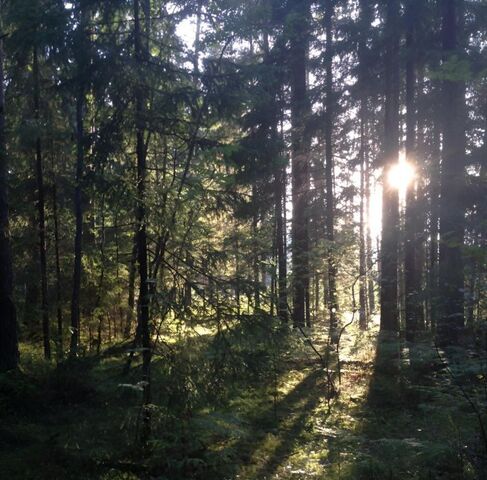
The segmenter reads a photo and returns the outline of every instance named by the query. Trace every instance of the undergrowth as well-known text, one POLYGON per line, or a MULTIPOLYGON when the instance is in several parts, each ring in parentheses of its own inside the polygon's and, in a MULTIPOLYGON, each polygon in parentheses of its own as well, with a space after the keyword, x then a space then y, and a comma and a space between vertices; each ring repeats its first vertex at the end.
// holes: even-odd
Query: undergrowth
POLYGON ((376 349, 376 332, 360 333, 350 327, 341 341, 339 357, 328 344, 326 336, 314 330, 307 340, 302 333, 287 330, 267 316, 246 317, 238 322, 238 326, 227 325, 210 333, 161 338, 154 353, 152 372, 153 395, 151 440, 144 448, 139 443, 141 403, 140 367, 137 355, 127 376, 122 374, 127 358, 128 344, 113 346, 98 357, 90 356, 52 366, 40 359, 35 348, 23 344, 23 370, 0 376, 0 478, 14 479, 118 479, 297 479, 316 478, 339 479, 485 479, 486 455, 481 429, 486 419, 486 370, 480 350, 465 352, 460 356, 438 351, 427 340, 410 349, 402 343, 382 343, 376 349), (330 358, 328 367, 323 366, 323 358, 330 358), (332 355, 325 355, 326 348, 331 348, 332 355))

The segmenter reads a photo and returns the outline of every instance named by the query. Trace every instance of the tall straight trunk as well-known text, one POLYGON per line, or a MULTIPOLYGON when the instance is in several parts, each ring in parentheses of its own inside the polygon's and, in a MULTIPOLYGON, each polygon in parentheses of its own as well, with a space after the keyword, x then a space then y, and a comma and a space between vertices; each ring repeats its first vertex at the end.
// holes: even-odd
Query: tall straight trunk
POLYGON ((418 205, 419 177, 419 163, 417 157, 417 145, 416 130, 417 126, 416 93, 416 29, 419 5, 417 1, 410 0, 407 6, 406 20, 407 24, 406 37, 406 50, 407 55, 406 64, 406 156, 407 160, 415 169, 418 174, 412 183, 407 186, 406 197, 405 224, 405 259, 404 263, 405 285, 405 306, 406 340, 414 341, 418 328, 422 323, 422 307, 420 294, 421 290, 421 267, 418 261, 419 256, 421 232, 419 230, 419 213, 418 205))
POLYGON ((293 207, 292 230, 293 295, 293 327, 303 327, 305 323, 306 291, 309 284, 309 242, 308 237, 309 181, 309 153, 310 143, 307 125, 310 113, 310 107, 307 93, 306 74, 308 43, 308 24, 309 6, 307 0, 299 0, 294 2, 289 16, 291 44, 290 51, 291 103, 292 139, 292 201, 293 207))
POLYGON ((9 218, 7 188, 8 182, 7 177, 8 173, 5 124, 4 70, 4 63, 3 40, 0 35, 0 372, 2 372, 16 368, 19 360, 19 356, 17 330, 16 309, 13 299, 13 278, 9 231, 9 218))
MULTIPOLYGON (((359 329, 366 330, 368 321, 367 308, 367 297, 366 258, 365 219, 365 184, 366 176, 363 153, 361 154, 360 169, 360 204, 359 233, 359 305, 359 329)), ((361 135, 362 151, 363 145, 363 127, 362 129, 361 135)))
MULTIPOLYGON (((46 252, 45 206, 44 177, 42 150, 40 134, 38 131, 36 141, 36 162, 35 166, 37 194, 38 227, 39 245, 39 251, 41 282, 41 299, 42 321, 43 341, 44 357, 49 360, 51 358, 50 339, 50 331, 48 293, 47 265, 46 252)), ((34 99, 34 116, 37 123, 36 128, 40 129, 40 84, 38 54, 38 49, 34 45, 33 54, 34 99)))
MULTIPOLYGON (((150 376, 151 354, 151 346, 149 318, 149 308, 150 300, 149 296, 148 273, 147 237, 146 228, 146 181, 147 173, 146 158, 147 152, 144 137, 144 95, 143 86, 139 83, 136 87, 135 112, 136 143, 137 181, 137 207, 136 211, 137 229, 137 255, 139 270, 138 326, 143 352, 142 372, 143 378, 143 421, 142 442, 147 441, 151 428, 151 419, 149 405, 151 401, 151 383, 150 376)), ((134 0, 133 4, 134 22, 134 42, 135 60, 140 69, 143 59, 147 54, 147 49, 143 47, 140 20, 140 9, 139 0, 134 0)), ((149 34, 147 30, 145 34, 147 39, 149 34)), ((143 79, 138 77, 138 83, 143 79)), ((146 7, 146 15, 148 14, 146 7)))
MULTIPOLYGON (((460 333, 464 326, 464 278, 462 252, 465 222, 464 213, 463 190, 465 186, 465 145, 466 147, 464 106, 465 98, 465 86, 463 81, 455 79, 444 79, 442 86, 444 111, 443 116, 443 145, 441 171, 440 232, 439 274, 440 314, 438 321, 438 336, 441 344, 456 344, 460 333)), ((458 55, 459 44, 458 40, 460 17, 463 12, 463 0, 442 0, 442 29, 444 61, 450 60, 453 55, 458 55)))
POLYGON ((390 170, 398 163, 399 143, 399 34, 398 28, 399 22, 399 2, 395 0, 389 0, 386 5, 386 23, 385 28, 386 40, 385 63, 385 113, 384 146, 383 188, 382 199, 382 233, 381 256, 380 301, 381 310, 380 329, 385 332, 395 333, 399 331, 398 292, 398 250, 399 228, 399 207, 398 190, 389 184, 388 177, 390 170))
POLYGON ((439 213, 440 201, 439 197, 440 191, 440 135, 439 120, 435 118, 432 127, 433 142, 434 149, 431 153, 430 164, 430 181, 429 188, 430 206, 430 223, 429 227, 430 233, 429 258, 428 293, 428 300, 430 311, 430 325, 433 332, 436 327, 438 319, 438 267, 439 247, 438 243, 439 233, 439 213))
POLYGON ((424 104, 424 82, 425 78, 424 59, 420 57, 418 58, 417 79, 417 120, 416 153, 417 178, 416 199, 416 213, 417 213, 415 225, 416 238, 415 251, 415 270, 419 273, 416 282, 418 294, 418 331, 424 331, 426 327, 427 303, 427 295, 424 293, 427 288, 427 279, 426 275, 428 271, 426 267, 427 209, 428 211, 426 190, 427 188, 425 180, 427 173, 425 158, 426 153, 425 149, 426 115, 424 104))
POLYGON ((325 222, 326 236, 328 247, 328 279, 329 301, 328 305, 330 324, 330 331, 336 330, 338 324, 338 300, 336 287, 337 267, 334 255, 334 244, 335 238, 334 231, 335 215, 334 184, 333 132, 334 99, 333 96, 333 78, 332 61, 333 57, 332 46, 332 20, 334 5, 334 0, 327 0, 325 7, 324 25, 326 38, 325 47, 325 106, 326 104, 324 131, 325 141, 325 189, 326 195, 325 222))
POLYGON ((276 226, 276 241, 278 265, 278 315, 282 322, 287 323, 288 319, 287 281, 287 274, 286 241, 286 232, 284 220, 285 196, 285 167, 281 166, 277 171, 275 175, 275 204, 276 226))
POLYGON ((376 304, 375 297, 375 287, 373 275, 374 271, 372 239, 371 227, 370 200, 370 186, 371 182, 370 163, 369 158, 365 158, 365 190, 364 194, 365 198, 366 224, 366 253, 367 275, 368 312, 370 316, 375 313, 376 304))
MULTIPOLYGON (((275 224, 275 249, 277 257, 277 314, 279 318, 283 323, 287 323, 289 319, 288 310, 287 273, 287 262, 286 239, 287 237, 285 215, 286 205, 286 165, 279 163, 276 167, 274 178, 274 202, 275 224)), ((271 140, 275 146, 283 142, 282 135, 282 109, 277 109, 280 93, 282 89, 282 82, 276 82, 270 88, 269 95, 272 99, 272 103, 270 113, 270 126, 271 140)), ((275 61, 270 52, 268 33, 264 32, 264 49, 266 56, 266 60, 270 67, 275 61)), ((276 148, 271 148, 277 158, 283 153, 276 148)), ((271 159, 275 162, 275 158, 271 159)))
POLYGON ((59 227, 58 204, 56 183, 54 183, 52 187, 52 201, 53 209, 54 231, 55 266, 56 274, 56 304, 57 326, 57 353, 58 359, 62 359, 63 355, 63 327, 62 304, 61 276, 60 257, 59 234, 59 227))
MULTIPOLYGON (((470 257, 469 260, 469 270, 468 281, 466 287, 467 296, 466 309, 466 315, 465 322, 468 329, 472 329, 474 327, 475 319, 476 294, 477 288, 477 283, 479 272, 479 263, 476 257, 470 257)), ((473 228, 472 235, 472 240, 476 243, 478 236, 477 232, 473 228)), ((476 218, 479 212, 475 212, 475 216, 476 218)))
POLYGON ((359 325, 361 329, 367 328, 369 314, 374 308, 374 297, 373 286, 370 274, 372 269, 371 258, 371 246, 369 212, 370 180, 367 132, 368 120, 368 100, 369 96, 368 87, 369 83, 367 65, 367 43, 373 15, 370 3, 366 0, 360 0, 360 35, 358 48, 360 99, 359 115, 360 119, 360 225, 359 267, 360 282, 359 287, 359 300, 360 304, 359 325))
POLYGON ((85 87, 86 63, 85 59, 86 51, 86 12, 83 8, 80 1, 78 7, 79 22, 78 29, 78 41, 80 50, 77 69, 78 73, 76 107, 76 156, 75 179, 74 209, 75 217, 74 260, 72 293, 71 302, 71 323, 70 356, 75 357, 78 353, 80 338, 80 296, 82 265, 83 208, 82 203, 82 186, 84 167, 84 143, 85 139, 84 130, 84 118, 86 86, 85 87))

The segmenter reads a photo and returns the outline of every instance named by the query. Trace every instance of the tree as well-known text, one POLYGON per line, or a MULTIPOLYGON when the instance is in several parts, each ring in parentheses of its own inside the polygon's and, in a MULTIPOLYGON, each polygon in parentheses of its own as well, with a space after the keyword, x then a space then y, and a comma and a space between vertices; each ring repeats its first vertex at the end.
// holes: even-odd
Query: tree
POLYGON ((293 326, 298 327, 305 326, 306 316, 306 299, 309 292, 309 184, 310 180, 309 165, 309 156, 310 140, 308 126, 310 115, 310 106, 307 91, 306 74, 307 70, 308 26, 309 5, 306 0, 300 0, 293 3, 286 19, 290 42, 289 61, 291 92, 292 150, 292 202, 293 206, 292 229, 293 299, 293 326))
POLYGON ((3 40, 5 35, 2 28, 3 26, 0 22, 0 372, 16 368, 19 360, 16 313, 16 309, 13 299, 13 279, 9 232, 9 215, 7 189, 8 182, 7 177, 8 173, 5 122, 4 72, 4 59, 3 40))
POLYGON ((373 14, 370 3, 365 0, 361 0, 360 5, 358 51, 357 82, 359 93, 360 148, 359 152, 360 174, 360 205, 359 256, 359 301, 360 305, 359 324, 361 329, 366 329, 368 324, 368 316, 374 309, 374 298, 373 283, 370 279, 372 265, 371 261, 370 216, 369 198, 370 194, 370 171, 368 127, 369 123, 368 115, 369 99, 369 89, 370 78, 368 63, 368 48, 367 43, 370 36, 369 32, 373 14))
MULTIPOLYGON (((137 223, 137 255, 139 274, 139 288, 137 326, 143 350, 143 357, 142 372, 144 385, 143 390, 143 422, 144 428, 141 439, 145 442, 150 434, 150 413, 149 406, 151 399, 150 367, 152 351, 150 335, 150 329, 149 304, 150 306, 147 250, 146 215, 146 184, 147 168, 146 164, 147 154, 147 146, 144 131, 144 118, 145 102, 142 78, 138 76, 135 88, 135 113, 136 147, 137 193, 136 219, 137 223)), ((142 32, 139 0, 134 0, 133 4, 134 26, 134 53, 136 66, 141 69, 147 59, 148 51, 142 40, 143 36, 148 40, 149 34, 148 28, 142 32)), ((150 0, 145 0, 145 16, 146 24, 150 24, 150 0)), ((138 70, 139 76, 142 71, 138 70)))
POLYGON ((80 1, 75 4, 79 22, 75 34, 77 75, 76 80, 76 155, 75 178, 74 210, 75 216, 74 257, 73 282, 71 304, 71 327, 70 356, 77 356, 80 340, 80 297, 82 266, 83 212, 82 189, 83 180, 85 155, 85 137, 84 126, 86 102, 85 97, 87 89, 86 78, 88 67, 87 51, 88 47, 86 25, 88 17, 87 7, 82 4, 84 3, 80 1))
POLYGON ((442 0, 442 28, 443 70, 445 77, 442 84, 443 111, 443 144, 441 170, 440 233, 439 273, 440 313, 438 320, 438 335, 441 344, 456 344, 464 325, 464 282, 462 248, 464 237, 465 213, 463 195, 465 184, 465 88, 462 71, 461 44, 461 16, 463 12, 463 2, 459 0, 442 0))
POLYGON ((324 25, 326 38, 325 45, 325 105, 326 103, 324 131, 325 141, 325 190, 326 194, 325 209, 325 229, 326 239, 328 243, 328 291, 329 299, 328 306, 330 322, 330 332, 332 332, 338 327, 338 318, 337 314, 338 310, 337 281, 337 268, 334 256, 335 228, 335 209, 334 176, 333 135, 334 100, 333 83, 333 71, 332 67, 333 53, 332 45, 333 41, 332 36, 332 21, 334 6, 334 0, 328 0, 325 5, 324 25))
POLYGON ((395 0, 388 0, 385 6, 385 30, 384 34, 385 50, 384 54, 385 70, 384 80, 385 88, 384 147, 384 164, 382 176, 382 229, 380 295, 381 318, 380 323, 381 331, 390 332, 399 332, 398 301, 398 246, 399 224, 399 206, 398 191, 388 181, 388 176, 390 171, 398 161, 399 147, 399 2, 395 0))
POLYGON ((406 116, 406 159, 415 168, 417 175, 412 184, 408 185, 406 196, 405 229, 405 262, 404 266, 405 278, 405 299, 406 339, 413 341, 418 330, 422 325, 423 321, 422 314, 422 306, 420 297, 422 272, 420 261, 420 241, 421 235, 420 207, 420 192, 419 188, 420 178, 417 143, 417 104, 416 100, 417 80, 416 76, 417 64, 417 48, 416 44, 419 13, 419 2, 409 2, 406 15, 406 116))
POLYGON ((45 208, 44 171, 42 153, 41 138, 39 130, 41 128, 40 123, 40 81, 39 70, 38 47, 34 44, 33 51, 34 100, 34 117, 37 123, 36 127, 38 131, 35 144, 36 156, 35 170, 36 172, 37 194, 38 226, 39 244, 39 251, 41 278, 41 299, 43 340, 44 348, 44 355, 46 359, 50 359, 51 355, 50 342, 50 328, 49 315, 48 292, 47 260, 46 257, 46 241, 45 208))

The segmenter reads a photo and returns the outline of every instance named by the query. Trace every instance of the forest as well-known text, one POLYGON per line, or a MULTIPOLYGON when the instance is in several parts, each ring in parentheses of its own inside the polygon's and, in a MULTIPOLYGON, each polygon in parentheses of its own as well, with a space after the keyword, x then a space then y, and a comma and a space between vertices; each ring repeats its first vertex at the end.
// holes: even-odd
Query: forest
POLYGON ((0 0, 0 480, 307 480, 486 480, 487 468, 487 2, 479 0, 0 0))

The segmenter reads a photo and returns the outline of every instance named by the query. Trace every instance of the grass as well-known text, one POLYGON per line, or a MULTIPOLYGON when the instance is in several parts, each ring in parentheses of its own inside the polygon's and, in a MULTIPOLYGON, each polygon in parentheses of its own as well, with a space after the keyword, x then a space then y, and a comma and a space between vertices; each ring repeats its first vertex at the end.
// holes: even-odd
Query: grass
MULTIPOLYGON (((207 335, 175 342, 155 355, 153 369, 154 396, 152 442, 144 449, 137 442, 141 398, 138 386, 140 371, 136 361, 128 377, 121 376, 125 357, 121 348, 99 358, 89 357, 55 367, 43 362, 37 349, 24 344, 22 371, 0 376, 0 479, 98 479, 103 480, 130 479, 325 479, 482 479, 486 470, 486 451, 480 437, 479 418, 485 420, 485 374, 481 360, 469 354, 446 369, 430 344, 425 342, 410 351, 403 345, 382 343, 376 348, 377 337, 375 328, 364 335, 350 327, 342 340, 339 366, 334 355, 331 366, 335 387, 330 389, 328 373, 315 353, 296 331, 276 341, 249 339, 251 333, 239 331, 238 337, 225 339, 237 347, 226 353, 223 340, 207 335)), ((311 335, 314 346, 322 353, 326 346, 324 337, 315 332, 311 335)))

